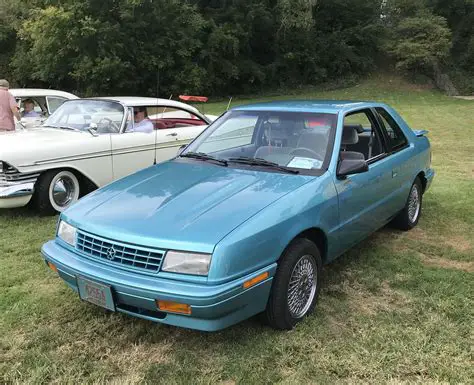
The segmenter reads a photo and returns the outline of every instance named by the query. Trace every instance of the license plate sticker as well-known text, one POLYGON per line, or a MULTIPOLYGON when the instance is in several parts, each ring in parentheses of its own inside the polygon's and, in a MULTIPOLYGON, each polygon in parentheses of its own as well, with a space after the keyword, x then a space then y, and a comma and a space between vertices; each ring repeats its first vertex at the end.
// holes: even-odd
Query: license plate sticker
POLYGON ((79 295, 81 299, 87 301, 96 305, 110 310, 115 311, 115 306, 110 286, 95 282, 81 277, 77 277, 77 283, 79 291, 79 295))

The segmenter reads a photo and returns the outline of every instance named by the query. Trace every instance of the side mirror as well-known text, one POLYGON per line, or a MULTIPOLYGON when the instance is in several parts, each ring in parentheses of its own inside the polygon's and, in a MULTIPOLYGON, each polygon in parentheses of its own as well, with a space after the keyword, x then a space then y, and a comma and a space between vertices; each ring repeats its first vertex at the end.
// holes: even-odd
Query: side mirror
POLYGON ((367 162, 363 159, 355 159, 357 158, 352 159, 341 159, 338 165, 337 172, 337 178, 343 178, 348 175, 353 174, 367 172, 368 170, 368 166, 367 162))
POLYGON ((183 151, 186 147, 188 145, 184 144, 180 146, 177 153, 177 156, 179 156, 183 151))

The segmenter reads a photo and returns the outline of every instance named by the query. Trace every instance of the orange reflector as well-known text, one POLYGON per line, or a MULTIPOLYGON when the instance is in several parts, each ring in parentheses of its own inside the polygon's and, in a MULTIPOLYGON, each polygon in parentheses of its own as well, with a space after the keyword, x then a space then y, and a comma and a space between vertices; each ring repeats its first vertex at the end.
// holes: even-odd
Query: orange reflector
POLYGON ((245 282, 244 281, 243 287, 246 289, 268 278, 269 277, 269 273, 267 272, 265 272, 261 274, 245 282))
POLYGON ((169 301, 157 300, 155 300, 156 304, 159 309, 159 310, 177 313, 187 314, 191 314, 191 306, 186 304, 182 304, 169 301))
POLYGON ((58 273, 58 270, 56 266, 50 262, 47 262, 49 268, 53 271, 57 273, 58 273))

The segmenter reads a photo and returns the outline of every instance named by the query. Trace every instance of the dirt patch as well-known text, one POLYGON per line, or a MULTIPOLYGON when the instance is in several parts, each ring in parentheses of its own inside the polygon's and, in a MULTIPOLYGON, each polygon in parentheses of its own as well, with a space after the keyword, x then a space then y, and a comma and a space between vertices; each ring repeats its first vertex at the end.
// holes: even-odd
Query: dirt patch
POLYGON ((467 100, 474 100, 474 96, 454 96, 455 98, 467 100))
POLYGON ((352 310, 361 313, 369 315, 374 315, 380 312, 389 312, 394 310, 401 311, 409 311, 408 306, 412 301, 403 293, 395 290, 391 288, 388 282, 384 281, 379 288, 378 292, 374 293, 369 291, 362 285, 357 282, 352 282, 344 281, 339 289, 347 295, 347 301, 352 310))
POLYGON ((456 251, 463 252, 470 250, 472 246, 470 241, 460 236, 454 236, 444 241, 450 246, 453 247, 456 251))
POLYGON ((465 271, 470 273, 474 272, 474 262, 452 260, 439 257, 428 256, 422 253, 416 253, 419 255, 421 260, 424 265, 448 269, 453 269, 465 271))

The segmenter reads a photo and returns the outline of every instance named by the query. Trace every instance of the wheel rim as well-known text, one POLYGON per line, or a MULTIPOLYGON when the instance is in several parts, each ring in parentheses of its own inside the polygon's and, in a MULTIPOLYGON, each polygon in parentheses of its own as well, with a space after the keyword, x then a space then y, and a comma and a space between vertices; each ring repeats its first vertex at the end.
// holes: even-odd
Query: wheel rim
POLYGON ((74 181, 70 177, 63 175, 56 179, 53 186, 52 191, 52 198, 55 204, 59 207, 63 208, 68 206, 73 201, 76 194, 76 185, 74 181))
POLYGON ((315 274, 316 269, 313 257, 309 255, 306 255, 299 259, 293 269, 288 286, 287 300, 290 313, 294 318, 300 318, 304 316, 311 306, 316 292, 317 278, 315 274))
POLYGON ((415 184, 412 189, 410 193, 409 201, 408 206, 408 216, 411 223, 415 222, 419 214, 420 208, 420 196, 418 188, 416 184, 415 184))

